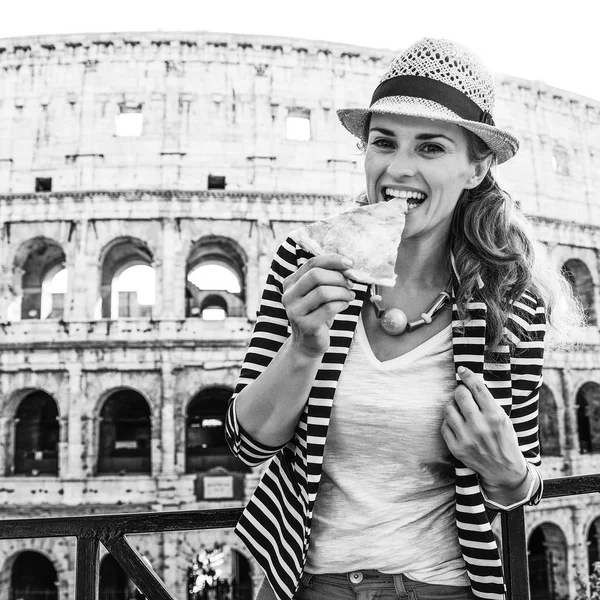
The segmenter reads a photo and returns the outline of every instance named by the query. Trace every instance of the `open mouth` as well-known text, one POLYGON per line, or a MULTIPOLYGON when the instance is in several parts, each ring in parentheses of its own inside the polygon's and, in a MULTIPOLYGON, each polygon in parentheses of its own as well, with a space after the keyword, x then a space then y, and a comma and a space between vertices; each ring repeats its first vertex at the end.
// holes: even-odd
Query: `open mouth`
POLYGON ((385 202, 393 198, 401 198, 407 200, 408 211, 412 210, 419 206, 427 199, 427 195, 424 193, 415 191, 399 190, 388 188, 382 188, 382 194, 385 202))

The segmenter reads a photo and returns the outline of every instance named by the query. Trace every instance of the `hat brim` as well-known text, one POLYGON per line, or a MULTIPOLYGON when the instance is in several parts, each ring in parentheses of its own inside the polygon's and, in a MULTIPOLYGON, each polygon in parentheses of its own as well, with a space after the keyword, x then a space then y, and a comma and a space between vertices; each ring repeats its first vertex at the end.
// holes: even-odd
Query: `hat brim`
POLYGON ((468 120, 462 118, 442 105, 435 102, 419 98, 403 96, 393 96, 380 99, 369 108, 354 108, 340 109, 336 111, 339 119, 344 127, 359 139, 363 140, 365 125, 370 114, 386 114, 419 117, 458 125, 472 132, 481 138, 495 154, 498 164, 504 163, 515 155, 519 147, 519 140, 512 134, 495 126, 468 120))

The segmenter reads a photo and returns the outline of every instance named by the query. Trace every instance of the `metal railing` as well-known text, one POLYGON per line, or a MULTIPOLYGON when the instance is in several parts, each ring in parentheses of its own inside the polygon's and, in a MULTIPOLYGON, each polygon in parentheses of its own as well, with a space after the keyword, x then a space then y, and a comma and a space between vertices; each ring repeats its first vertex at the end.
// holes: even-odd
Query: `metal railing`
MULTIPOLYGON (((527 552, 527 544, 524 508, 522 507, 507 513, 501 513, 503 566, 507 590, 507 600, 530 600, 527 552)), ((600 474, 566 477, 544 480, 543 502, 544 499, 600 492, 600 474)))
MULTIPOLYGON (((1 520, 0 539, 13 539, 74 536, 77 540, 76 577, 76 600, 99 600, 99 544, 102 543, 118 562, 147 600, 176 600, 158 576, 126 538, 130 534, 216 529, 234 527, 241 513, 241 508, 227 509, 65 517, 1 520)), ((509 600, 530 600, 528 577, 527 546, 524 509, 520 508, 507 513, 501 513, 503 565, 509 600)), ((600 474, 545 480, 543 499, 549 498, 600 492, 600 474)))

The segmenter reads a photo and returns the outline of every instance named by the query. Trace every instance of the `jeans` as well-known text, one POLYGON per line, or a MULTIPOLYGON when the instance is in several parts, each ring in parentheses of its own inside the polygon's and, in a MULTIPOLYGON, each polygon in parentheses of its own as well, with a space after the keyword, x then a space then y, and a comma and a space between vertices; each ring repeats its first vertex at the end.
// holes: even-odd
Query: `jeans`
MULTIPOLYGON (((371 570, 366 570, 342 574, 327 574, 321 575, 303 574, 299 588, 294 597, 295 600, 471 600, 475 598, 469 586, 435 585, 414 581, 403 575, 390 575, 371 570)), ((275 596, 266 578, 257 596, 257 600, 274 600, 275 596)))

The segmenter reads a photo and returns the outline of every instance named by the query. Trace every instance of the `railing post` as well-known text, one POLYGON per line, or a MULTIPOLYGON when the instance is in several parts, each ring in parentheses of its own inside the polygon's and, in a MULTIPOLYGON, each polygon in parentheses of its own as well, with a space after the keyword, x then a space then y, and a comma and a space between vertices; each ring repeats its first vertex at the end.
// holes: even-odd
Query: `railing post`
POLYGON ((99 594, 99 540, 95 537, 77 537, 77 544, 76 581, 76 600, 98 600, 99 594))
POLYGON ((511 511, 501 513, 503 562, 504 576, 507 588, 507 600, 530 600, 527 552, 527 543, 525 529, 524 508, 520 507, 511 511))

